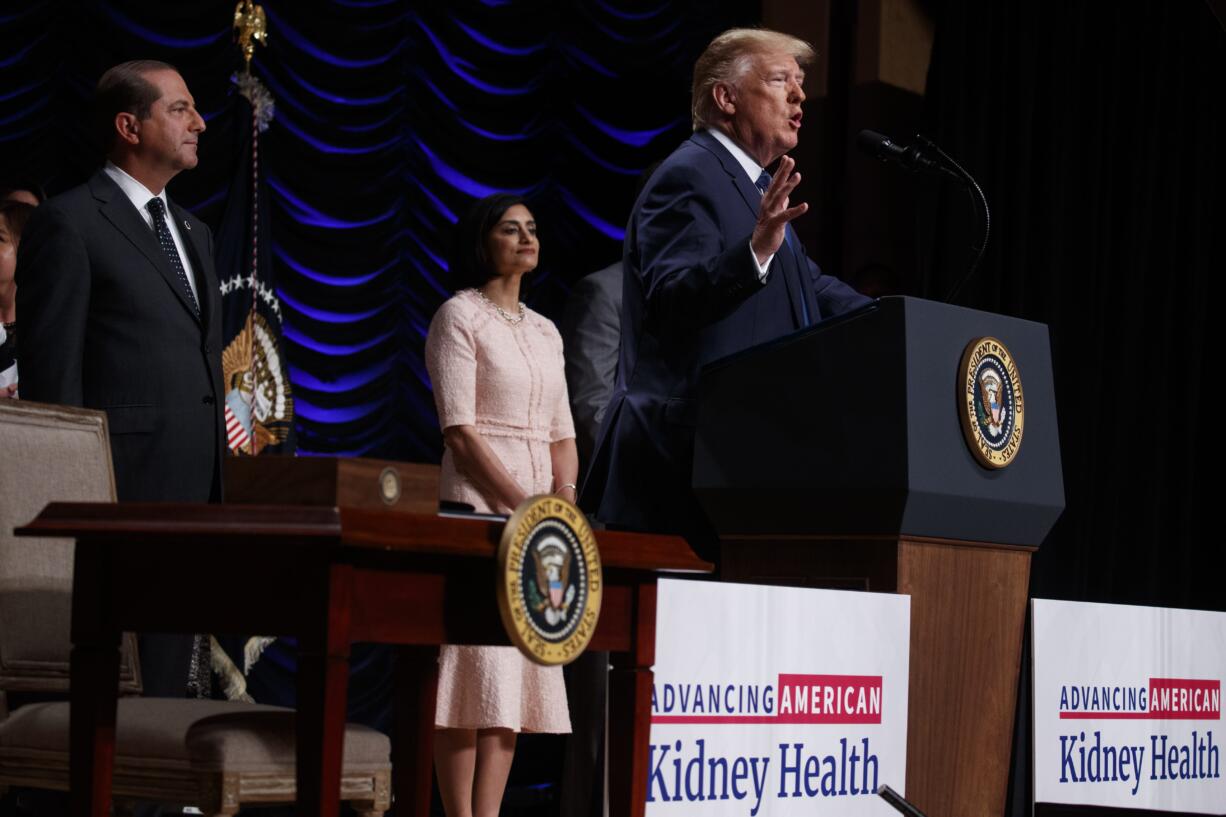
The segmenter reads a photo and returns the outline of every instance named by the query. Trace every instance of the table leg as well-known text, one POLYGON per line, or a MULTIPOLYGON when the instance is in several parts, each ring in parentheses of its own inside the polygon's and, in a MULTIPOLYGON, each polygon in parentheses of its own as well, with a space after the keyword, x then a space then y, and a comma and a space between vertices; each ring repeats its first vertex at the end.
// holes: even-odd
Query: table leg
MULTIPOLYGON (((346 720, 350 641, 350 599, 352 587, 352 568, 347 565, 332 565, 328 567, 326 618, 316 622, 315 632, 305 632, 301 640, 297 681, 298 698, 297 721, 297 787, 298 813, 306 817, 338 817, 344 734, 346 720)), ((304 588, 308 594, 314 588, 304 588)))
POLYGON ((70 660, 70 813, 75 817, 109 817, 114 757, 121 633, 111 624, 110 612, 104 603, 110 596, 110 565, 103 548, 78 543, 74 563, 76 576, 97 576, 97 582, 74 582, 72 633, 73 644, 70 660))
POLYGON ((71 812, 74 817, 107 817, 110 812, 110 798, 115 749, 116 705, 119 665, 119 647, 117 634, 112 646, 78 644, 73 647, 70 660, 70 770, 71 812))
POLYGON ((395 727, 392 738, 393 764, 393 788, 398 817, 428 817, 430 813, 433 770, 433 746, 438 674, 439 647, 435 645, 422 646, 403 646, 397 649, 394 694, 395 727))
POLYGON ((634 593, 634 623, 630 651, 611 653, 612 668, 609 681, 608 790, 611 817, 643 817, 646 807, 649 755, 656 615, 656 585, 654 580, 638 586, 634 593))
POLYGON ((611 817, 641 817, 645 812, 647 794, 652 685, 654 674, 650 668, 642 669, 618 668, 615 661, 614 667, 610 674, 610 701, 608 749, 608 796, 611 817))

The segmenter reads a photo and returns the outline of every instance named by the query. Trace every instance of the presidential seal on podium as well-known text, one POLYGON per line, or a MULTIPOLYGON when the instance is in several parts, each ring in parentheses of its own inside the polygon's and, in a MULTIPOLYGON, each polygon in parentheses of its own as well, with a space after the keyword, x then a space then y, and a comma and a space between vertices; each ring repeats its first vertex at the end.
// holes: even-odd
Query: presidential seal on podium
POLYGON ((959 410, 963 434, 975 459, 985 468, 998 469, 1008 466, 1017 455, 1022 440, 1024 421, 1024 406, 1022 384, 1016 361, 1002 342, 992 336, 973 340, 965 349, 960 366, 959 410))
POLYGON ((516 509, 503 530, 497 557, 497 597, 500 616, 511 640, 528 658, 542 665, 566 664, 578 657, 590 641, 599 617, 603 582, 601 563, 594 535, 583 513, 569 501, 553 495, 538 495, 527 498, 516 509))

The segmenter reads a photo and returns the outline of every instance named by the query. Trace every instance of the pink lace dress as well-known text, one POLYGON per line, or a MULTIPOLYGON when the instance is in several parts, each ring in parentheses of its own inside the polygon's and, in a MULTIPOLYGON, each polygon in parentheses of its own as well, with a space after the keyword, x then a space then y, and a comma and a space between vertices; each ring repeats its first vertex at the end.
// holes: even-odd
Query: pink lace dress
MULTIPOLYGON (((440 307, 430 325, 425 350, 441 428, 471 424, 483 436, 512 477, 530 494, 551 492, 553 479, 549 444, 575 436, 565 383, 561 336, 551 322, 529 309, 520 324, 510 324, 472 290, 462 290, 440 307)), ((570 721, 561 667, 543 667, 527 660, 515 647, 442 647, 435 724, 439 727, 474 729, 502 727, 517 731, 569 733, 570 721)), ((440 498, 472 504, 477 511, 507 513, 512 509, 494 505, 457 468, 451 451, 445 449, 441 465, 440 498)))

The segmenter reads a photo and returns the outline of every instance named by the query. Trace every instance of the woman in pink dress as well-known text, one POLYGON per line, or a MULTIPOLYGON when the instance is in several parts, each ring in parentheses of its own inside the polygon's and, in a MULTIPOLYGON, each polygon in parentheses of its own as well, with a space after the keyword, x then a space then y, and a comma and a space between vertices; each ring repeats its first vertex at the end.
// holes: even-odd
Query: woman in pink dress
MULTIPOLYGON (((509 513, 527 496, 551 492, 575 501, 578 461, 565 381, 561 337, 552 323, 519 301, 522 276, 537 267, 539 248, 534 217, 519 197, 500 193, 478 201, 457 226, 457 243, 449 267, 458 290, 434 315, 426 341, 426 358, 444 439, 440 486, 441 499, 468 503, 481 512, 509 513)), ((435 740, 435 763, 444 807, 449 817, 497 817, 519 731, 570 733, 570 723, 561 668, 536 666, 512 647, 446 646, 441 650, 435 740)))

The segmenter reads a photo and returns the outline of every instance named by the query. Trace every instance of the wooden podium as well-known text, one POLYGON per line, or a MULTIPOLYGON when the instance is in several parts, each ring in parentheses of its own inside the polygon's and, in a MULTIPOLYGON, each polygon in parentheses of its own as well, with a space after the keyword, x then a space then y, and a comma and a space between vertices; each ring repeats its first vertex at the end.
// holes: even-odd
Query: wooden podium
MULTIPOLYGON (((71 806, 74 817, 104 817, 108 814, 114 746, 119 638, 122 631, 253 633, 298 637, 297 813, 317 817, 337 816, 350 643, 360 641, 398 644, 392 775, 398 815, 429 815, 438 644, 510 644, 496 609, 494 557, 504 523, 374 508, 289 505, 53 504, 18 534, 76 538, 71 677, 71 806)), ((600 620, 590 647, 611 652, 610 796, 613 815, 642 815, 645 807, 655 629, 656 577, 663 572, 710 572, 680 537, 598 532, 605 582, 600 620)))
POLYGON ((1041 324, 909 298, 885 298, 863 310, 712 364, 703 373, 693 475, 694 489, 720 536, 724 580, 903 593, 912 596, 906 797, 932 817, 979 817, 1004 813, 1031 557, 1065 507, 1047 327, 1041 324), (996 337, 1010 350, 1020 369, 1025 401, 1024 435, 1015 460, 1004 469, 988 470, 974 459, 963 436, 958 411, 961 357, 970 342, 983 337, 996 337))

